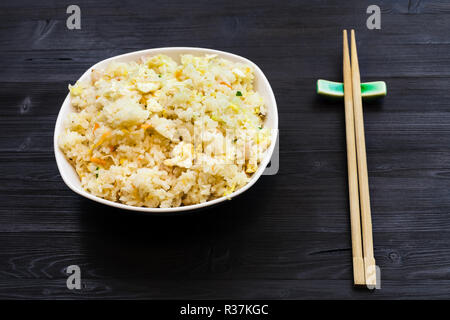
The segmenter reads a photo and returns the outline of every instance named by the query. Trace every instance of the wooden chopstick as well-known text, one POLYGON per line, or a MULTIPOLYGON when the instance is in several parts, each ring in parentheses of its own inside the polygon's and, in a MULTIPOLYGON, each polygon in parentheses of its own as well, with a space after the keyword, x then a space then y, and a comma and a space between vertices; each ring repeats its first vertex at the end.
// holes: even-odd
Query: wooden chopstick
POLYGON ((365 285, 365 280, 364 263, 363 259, 361 235, 360 209, 359 205, 358 182, 355 137, 354 114, 353 105, 352 82, 350 60, 347 35, 347 30, 343 30, 343 68, 344 90, 345 113, 346 133, 347 156, 348 174, 349 196, 350 211, 351 231, 354 285, 365 285))
POLYGON ((362 229, 363 247, 366 285, 376 286, 376 276, 375 261, 373 251, 373 244, 372 227, 369 190, 365 140, 363 114, 360 81, 360 76, 357 52, 355 36, 354 30, 351 30, 351 65, 352 81, 353 101, 355 128, 357 157, 359 184, 359 191, 361 215, 362 229))

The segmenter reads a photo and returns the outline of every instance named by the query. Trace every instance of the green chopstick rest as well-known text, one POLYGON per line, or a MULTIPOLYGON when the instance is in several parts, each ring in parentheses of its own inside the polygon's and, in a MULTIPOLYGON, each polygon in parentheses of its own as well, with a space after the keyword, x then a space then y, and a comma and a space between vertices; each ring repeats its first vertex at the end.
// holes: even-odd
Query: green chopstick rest
MULTIPOLYGON (((344 98, 344 92, 343 83, 339 82, 336 82, 320 79, 317 82, 317 93, 323 96, 335 98, 344 98)), ((387 95, 387 89, 385 81, 376 81, 372 82, 361 83, 361 96, 365 99, 369 99, 383 97, 387 95)))

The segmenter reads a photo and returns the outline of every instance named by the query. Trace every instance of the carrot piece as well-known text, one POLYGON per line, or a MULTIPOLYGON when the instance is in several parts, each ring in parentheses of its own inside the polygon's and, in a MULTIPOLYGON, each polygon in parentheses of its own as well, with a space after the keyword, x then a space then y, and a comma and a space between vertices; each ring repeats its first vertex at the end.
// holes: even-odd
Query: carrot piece
POLYGON ((108 131, 106 132, 102 135, 97 143, 94 147, 95 148, 102 144, 110 134, 112 132, 108 131))
POLYGON ((106 132, 102 135, 97 143, 91 147, 90 152, 92 153, 93 150, 102 144, 111 133, 112 132, 108 131, 106 132))
POLYGON ((96 130, 100 127, 98 123, 96 121, 94 124, 93 134, 94 134, 96 130))
POLYGON ((175 72, 175 77, 179 80, 180 80, 179 77, 181 77, 182 73, 182 70, 178 70, 176 71, 175 72))
POLYGON ((94 157, 92 157, 91 156, 90 161, 100 165, 104 165, 102 166, 106 165, 106 161, 102 159, 94 157))
POLYGON ((220 84, 225 85, 231 89, 232 89, 231 85, 223 81, 221 81, 220 84))

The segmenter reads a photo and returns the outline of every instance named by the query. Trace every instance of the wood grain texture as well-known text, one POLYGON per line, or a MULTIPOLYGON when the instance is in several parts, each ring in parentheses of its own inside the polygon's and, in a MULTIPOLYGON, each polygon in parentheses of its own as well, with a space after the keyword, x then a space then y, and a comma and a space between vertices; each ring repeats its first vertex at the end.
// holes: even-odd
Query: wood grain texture
POLYGON ((450 3, 446 1, 271 1, 267 0, 231 1, 76 1, 82 12, 82 30, 70 32, 65 26, 66 2, 21 0, 0 2, 0 222, 0 298, 27 298, 34 299, 169 298, 382 299, 450 298, 450 93, 448 89, 450 77, 450 3), (272 83, 279 109, 280 145, 280 171, 276 176, 264 177, 246 193, 234 200, 198 213, 179 216, 144 216, 105 207, 82 198, 70 191, 60 179, 53 155, 53 129, 59 109, 67 93, 67 85, 74 82, 89 66, 108 57, 135 50, 166 46, 197 46, 226 50, 246 57, 258 64, 272 83), (381 269, 381 290, 370 292, 353 288, 343 102, 330 102, 315 96, 315 81, 319 78, 338 81, 342 79, 341 31, 355 27, 358 37, 358 52, 362 81, 385 80, 389 94, 383 101, 364 105, 364 114, 375 258, 381 269), (65 268, 72 264, 81 265, 83 288, 80 292, 67 291, 65 268), (378 3, 382 12, 382 30, 369 31, 366 27, 366 7, 378 3))

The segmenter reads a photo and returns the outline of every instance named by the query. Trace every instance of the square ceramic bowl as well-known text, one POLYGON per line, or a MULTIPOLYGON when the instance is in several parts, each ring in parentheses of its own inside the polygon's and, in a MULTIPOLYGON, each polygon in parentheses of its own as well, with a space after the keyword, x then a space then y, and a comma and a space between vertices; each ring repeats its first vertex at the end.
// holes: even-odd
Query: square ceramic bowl
POLYGON ((253 68, 255 77, 254 84, 255 89, 262 97, 267 107, 267 114, 264 126, 271 129, 271 145, 266 151, 257 171, 252 176, 248 184, 229 195, 199 204, 169 208, 159 208, 137 207, 107 200, 93 195, 84 190, 81 186, 80 180, 75 170, 66 158, 58 146, 58 138, 64 127, 64 121, 67 117, 69 113, 74 111, 70 99, 70 94, 67 95, 62 105, 58 115, 54 132, 54 151, 57 164, 61 177, 69 188, 80 195, 87 198, 106 205, 123 209, 150 213, 179 212, 198 209, 217 204, 224 201, 232 198, 248 190, 259 179, 269 162, 273 153, 278 133, 278 115, 276 101, 271 87, 266 77, 259 67, 248 59, 229 53, 210 49, 186 47, 170 47, 166 48, 160 48, 137 51, 113 57, 102 61, 89 68, 80 78, 81 81, 90 79, 92 69, 103 69, 113 61, 122 62, 138 61, 141 57, 150 55, 165 54, 180 63, 180 54, 204 55, 207 54, 214 54, 234 62, 240 62, 249 65, 253 68))

